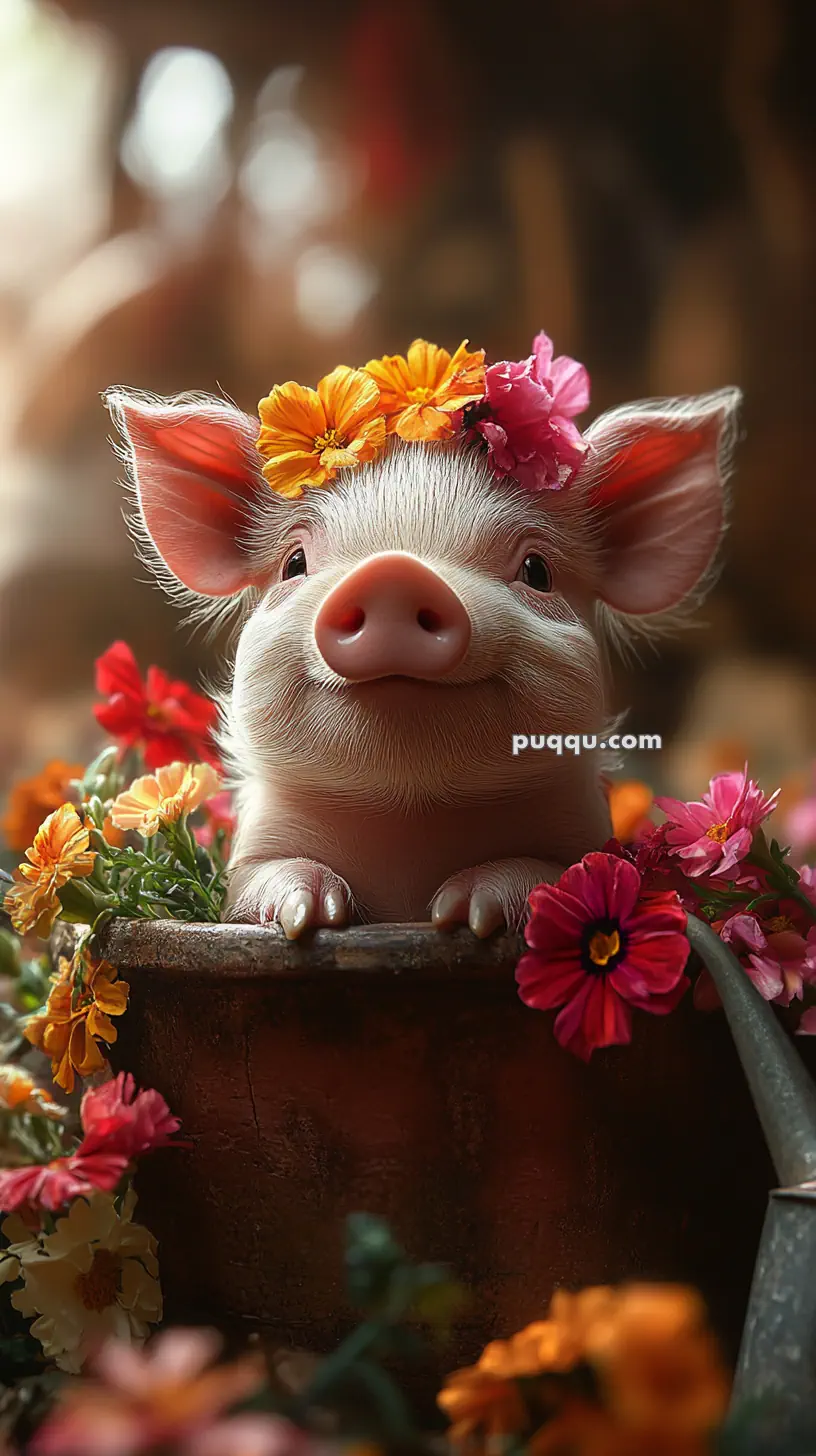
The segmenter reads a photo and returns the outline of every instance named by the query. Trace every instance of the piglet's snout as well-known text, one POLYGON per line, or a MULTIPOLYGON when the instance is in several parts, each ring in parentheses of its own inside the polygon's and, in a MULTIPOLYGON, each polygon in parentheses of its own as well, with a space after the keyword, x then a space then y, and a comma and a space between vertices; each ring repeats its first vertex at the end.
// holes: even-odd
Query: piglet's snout
POLYGON ((315 617, 314 634, 317 648, 327 665, 347 681, 360 682, 396 675, 432 680, 444 678, 464 660, 471 637, 471 621, 461 600, 436 572, 419 560, 404 553, 386 553, 369 558, 350 572, 327 596, 315 617))

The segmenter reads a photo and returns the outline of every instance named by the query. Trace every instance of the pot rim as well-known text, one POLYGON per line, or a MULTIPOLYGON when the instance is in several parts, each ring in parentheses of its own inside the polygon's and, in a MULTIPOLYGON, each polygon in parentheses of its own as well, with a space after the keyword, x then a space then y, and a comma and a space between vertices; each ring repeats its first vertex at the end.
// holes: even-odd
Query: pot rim
MULTIPOLYGON (((412 980, 468 979, 505 981, 511 979, 526 944, 521 933, 502 932, 480 941, 466 926, 442 933, 427 922, 357 925, 339 929, 318 929, 294 941, 287 940, 280 926, 136 919, 116 919, 100 929, 97 938, 98 952, 123 974, 157 970, 178 977, 306 980, 352 973, 389 981, 409 973, 412 980)), ((56 928, 52 947, 57 954, 71 954, 75 928, 64 924, 56 928)))

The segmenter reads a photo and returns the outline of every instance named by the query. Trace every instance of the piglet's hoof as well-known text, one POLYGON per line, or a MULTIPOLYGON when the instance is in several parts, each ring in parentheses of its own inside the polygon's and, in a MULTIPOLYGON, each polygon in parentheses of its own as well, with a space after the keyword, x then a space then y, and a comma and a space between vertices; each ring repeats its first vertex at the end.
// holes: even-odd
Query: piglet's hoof
POLYGON ((512 930, 518 929, 525 918, 529 894, 538 883, 551 882, 560 876, 560 868, 550 863, 533 859, 521 858, 496 861, 460 872, 443 885, 432 902, 431 917, 434 927, 441 930, 453 929, 460 924, 467 924, 475 936, 485 938, 504 926, 512 930))

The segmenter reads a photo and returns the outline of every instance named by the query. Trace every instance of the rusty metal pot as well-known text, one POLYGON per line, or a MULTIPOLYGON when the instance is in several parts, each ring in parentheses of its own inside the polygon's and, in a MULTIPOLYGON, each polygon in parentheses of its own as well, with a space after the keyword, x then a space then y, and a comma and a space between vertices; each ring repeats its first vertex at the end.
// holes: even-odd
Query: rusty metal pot
POLYGON ((272 928, 119 921, 103 931, 102 948, 132 988, 114 1052, 115 1065, 163 1093, 194 1147, 152 1154, 139 1170, 140 1215, 159 1238, 168 1319, 213 1321, 318 1352, 332 1347, 356 1319, 342 1285, 343 1222, 348 1211, 364 1210, 387 1218, 413 1258, 448 1260, 474 1296, 446 1362, 469 1361, 486 1341, 542 1315, 554 1287, 638 1277, 691 1281, 701 1287, 728 1347, 735 1353, 773 1171, 724 1017, 694 1012, 689 999, 668 1019, 636 1014, 632 1046, 600 1052, 587 1066, 555 1044, 551 1017, 522 1006, 512 977, 520 942, 510 935, 479 943, 465 930, 444 937, 425 925, 358 927, 289 944, 272 928))

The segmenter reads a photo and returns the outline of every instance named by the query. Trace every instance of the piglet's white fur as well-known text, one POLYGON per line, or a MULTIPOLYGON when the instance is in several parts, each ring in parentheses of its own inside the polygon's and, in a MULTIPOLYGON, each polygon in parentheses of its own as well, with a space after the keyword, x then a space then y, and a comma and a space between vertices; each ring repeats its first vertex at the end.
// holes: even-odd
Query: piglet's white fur
POLYGON ((546 751, 511 754, 512 735, 523 732, 601 734, 606 720, 604 685, 607 640, 697 598, 710 573, 724 527, 724 490, 740 395, 731 389, 699 398, 636 403, 602 416, 586 432, 591 451, 577 479, 566 490, 533 495, 494 475, 481 453, 462 443, 405 444, 395 439, 375 461, 293 501, 277 497, 265 483, 255 445, 259 423, 220 400, 188 395, 167 401, 114 389, 106 399, 125 442, 142 543, 165 584, 213 608, 234 602, 243 613, 230 692, 225 700, 223 744, 237 792, 238 826, 230 868, 228 917, 237 921, 278 921, 291 937, 314 925, 340 925, 352 917, 379 922, 431 919, 441 929, 466 921, 478 936, 522 921, 530 888, 605 842, 610 830, 597 753, 558 756, 546 751), (394 551, 419 560, 458 597, 472 624, 467 652, 452 670, 434 681, 385 674, 374 681, 350 682, 326 663, 315 640, 315 620, 328 594, 365 561, 394 551), (531 553, 544 557, 552 572, 552 590, 538 592, 520 580, 521 564, 531 553), (282 573, 297 547, 306 553, 307 575, 285 580, 282 573))

